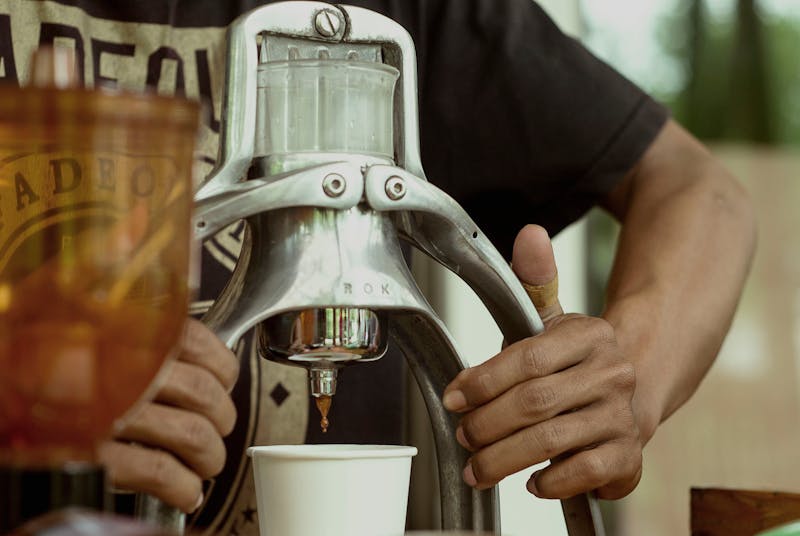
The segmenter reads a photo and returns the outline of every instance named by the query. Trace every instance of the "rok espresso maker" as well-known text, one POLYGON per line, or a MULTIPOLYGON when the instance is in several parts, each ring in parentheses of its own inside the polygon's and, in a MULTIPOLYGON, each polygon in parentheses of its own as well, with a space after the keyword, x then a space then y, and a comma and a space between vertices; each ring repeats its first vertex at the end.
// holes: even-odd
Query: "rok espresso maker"
MULTIPOLYGON (((401 254, 401 238, 459 275, 480 296, 510 343, 543 330, 539 316, 510 267, 455 200, 426 181, 419 154, 415 49, 410 35, 394 21, 366 9, 309 1, 292 1, 263 6, 238 18, 229 29, 221 141, 217 165, 196 195, 195 234, 204 240, 234 221, 246 219, 247 231, 241 255, 230 281, 208 313, 205 321, 230 348, 249 329, 256 328, 263 357, 308 368, 312 396, 325 398, 335 393, 337 376, 344 365, 381 358, 388 344, 395 344, 403 352, 424 396, 432 424, 439 463, 442 528, 500 532, 496 489, 478 492, 463 484, 460 474, 469 454, 454 440, 457 417, 445 411, 440 400, 445 386, 464 367, 448 331, 419 290, 401 254)), ((586 495, 561 502, 570 534, 602 534, 602 524, 594 500, 586 495)))

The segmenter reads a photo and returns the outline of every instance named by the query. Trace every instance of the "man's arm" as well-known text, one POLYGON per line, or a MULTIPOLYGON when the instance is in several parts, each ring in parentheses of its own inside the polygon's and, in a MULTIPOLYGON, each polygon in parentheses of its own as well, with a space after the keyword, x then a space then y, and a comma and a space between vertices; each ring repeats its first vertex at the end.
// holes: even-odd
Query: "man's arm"
MULTIPOLYGON (((461 372, 445 391, 444 406, 464 414, 457 436, 460 443, 474 453, 463 473, 466 483, 484 489, 518 470, 551 458, 556 461, 530 478, 527 489, 541 497, 564 498, 595 489, 601 498, 616 499, 633 491, 641 476, 641 449, 654 433, 657 426, 691 395, 714 360, 735 310, 755 246, 754 216, 745 192, 699 143, 672 121, 668 122, 640 160, 607 198, 605 205, 624 224, 608 291, 606 310, 601 318, 564 313, 558 303, 537 308, 545 324, 545 332, 511 345, 484 364, 461 372)), ((513 268, 521 280, 532 285, 550 285, 556 274, 551 248, 544 229, 530 225, 521 231, 514 245, 513 268)))
POLYGON ((638 165, 609 196, 604 206, 623 223, 617 254, 607 290, 606 308, 602 316, 614 326, 618 344, 636 367, 637 383, 634 408, 644 444, 652 437, 657 426, 690 397, 713 362, 731 323, 755 248, 756 228, 752 207, 744 190, 710 154, 704 146, 674 122, 669 121, 638 165))

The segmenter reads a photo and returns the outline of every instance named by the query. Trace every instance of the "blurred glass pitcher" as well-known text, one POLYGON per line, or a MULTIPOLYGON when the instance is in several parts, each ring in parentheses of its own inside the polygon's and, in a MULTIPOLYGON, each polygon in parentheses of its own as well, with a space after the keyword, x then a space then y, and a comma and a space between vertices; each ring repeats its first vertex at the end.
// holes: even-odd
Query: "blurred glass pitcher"
POLYGON ((25 88, 0 87, 0 371, 0 472, 55 471, 77 464, 95 465, 95 449, 153 385, 154 378, 177 344, 188 309, 192 192, 192 160, 199 114, 196 103, 153 95, 110 92, 71 87, 63 65, 47 56, 38 55, 32 80, 41 84, 25 88))

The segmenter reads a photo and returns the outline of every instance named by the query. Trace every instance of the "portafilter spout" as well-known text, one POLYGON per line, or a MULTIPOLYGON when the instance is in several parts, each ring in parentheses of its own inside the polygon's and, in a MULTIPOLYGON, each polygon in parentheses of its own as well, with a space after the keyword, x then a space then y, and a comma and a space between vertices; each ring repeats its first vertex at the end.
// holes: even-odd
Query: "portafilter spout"
POLYGON ((309 392, 314 399, 321 416, 321 430, 326 433, 329 423, 327 417, 337 387, 338 369, 351 363, 375 361, 385 354, 388 341, 388 313, 362 308, 340 307, 325 307, 286 313, 269 318, 257 325, 260 354, 269 359, 291 365, 299 365, 308 369, 309 379, 309 392))
MULTIPOLYGON (((319 400, 335 392, 338 371, 343 365, 379 359, 388 344, 396 344, 404 354, 419 385, 431 419, 439 464, 442 528, 500 531, 496 488, 477 492, 464 484, 460 475, 469 454, 454 440, 459 418, 444 409, 441 399, 445 387, 464 366, 450 334, 418 288, 401 253, 400 238, 423 251, 461 277, 477 293, 497 321, 506 341, 513 342, 543 330, 538 314, 507 263, 455 200, 425 180, 419 154, 415 51, 411 36, 396 22, 366 9, 311 1, 273 3, 242 15, 229 28, 220 153, 216 167, 196 195, 195 232, 203 240, 236 220, 247 220, 242 252, 229 282, 204 319, 230 348, 248 329, 257 328, 261 353, 269 359, 309 368, 311 393, 319 400)), ((602 534, 602 524, 593 498, 581 496, 562 502, 569 534, 602 534)))

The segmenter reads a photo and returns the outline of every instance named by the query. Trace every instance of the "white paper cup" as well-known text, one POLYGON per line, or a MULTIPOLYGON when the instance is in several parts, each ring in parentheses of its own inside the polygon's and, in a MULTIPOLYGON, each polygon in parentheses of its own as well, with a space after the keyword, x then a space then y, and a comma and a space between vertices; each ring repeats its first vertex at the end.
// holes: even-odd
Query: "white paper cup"
POLYGON ((247 452, 252 458, 256 489, 260 536, 403 536, 405 528, 411 459, 417 452, 416 447, 379 445, 283 445, 250 447, 247 452))

